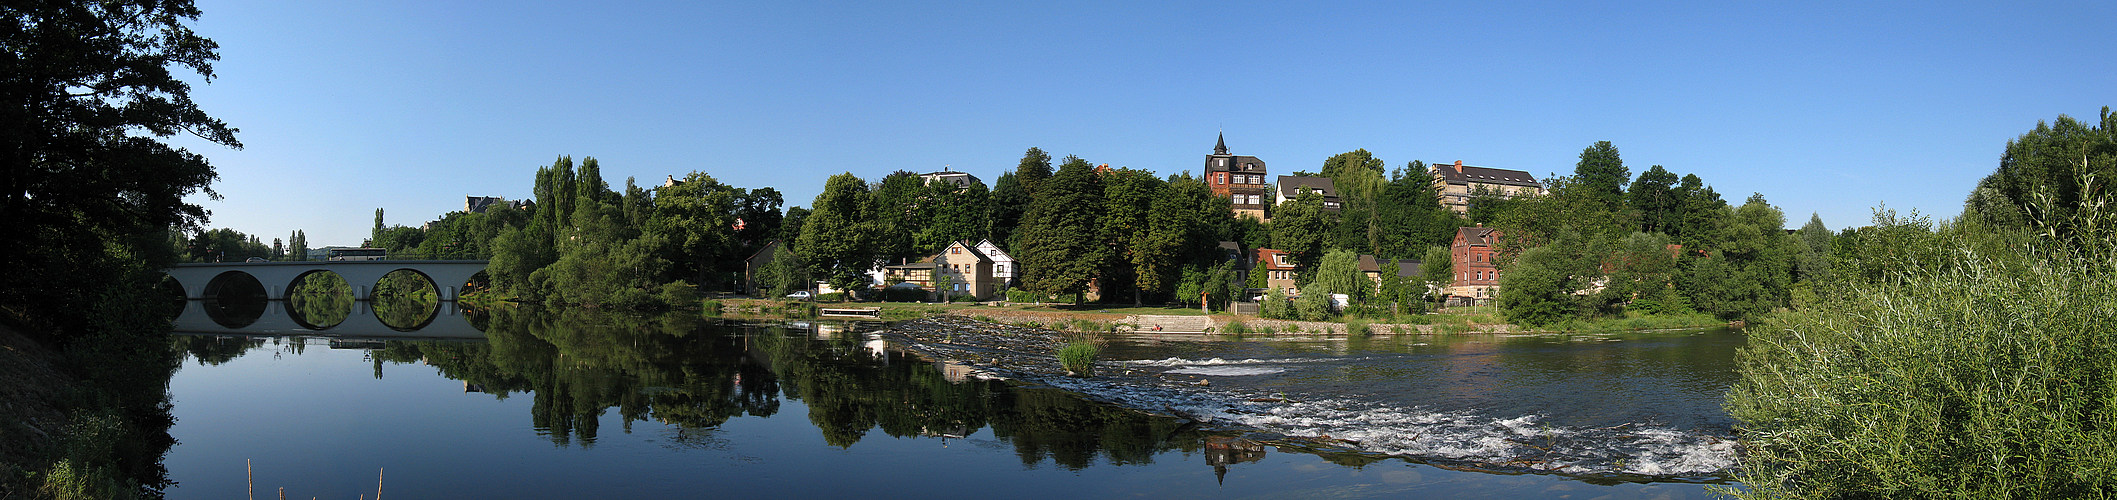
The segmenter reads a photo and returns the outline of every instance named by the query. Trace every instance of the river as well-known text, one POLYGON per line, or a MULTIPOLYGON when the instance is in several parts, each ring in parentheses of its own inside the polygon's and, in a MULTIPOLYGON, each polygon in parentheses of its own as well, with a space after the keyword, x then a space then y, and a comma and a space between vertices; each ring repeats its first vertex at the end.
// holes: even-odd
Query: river
POLYGON ((414 340, 285 336, 178 335, 185 362, 170 382, 177 445, 166 455, 171 498, 275 497, 347 498, 381 492, 392 498, 573 498, 712 497, 1055 498, 1274 498, 1443 496, 1463 498, 1704 498, 1730 461, 1729 420, 1719 407, 1742 336, 1732 331, 1546 336, 1477 335, 1275 340, 1150 337, 1114 339, 1102 354, 1109 378, 993 380, 906 354, 869 324, 720 321, 683 313, 651 316, 531 310, 438 317, 480 325, 484 338, 414 340), (1209 419, 1205 425, 1132 408, 1209 419))

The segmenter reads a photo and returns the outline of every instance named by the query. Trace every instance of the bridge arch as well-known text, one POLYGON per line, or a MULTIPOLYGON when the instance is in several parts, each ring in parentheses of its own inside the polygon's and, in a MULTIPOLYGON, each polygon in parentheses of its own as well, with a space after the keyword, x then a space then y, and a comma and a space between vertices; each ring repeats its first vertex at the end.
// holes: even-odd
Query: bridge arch
POLYGON ((328 270, 343 278, 351 287, 356 301, 371 301, 375 285, 389 272, 404 269, 418 273, 436 286, 437 298, 442 301, 454 301, 465 284, 486 267, 487 261, 314 261, 243 263, 179 264, 164 271, 181 285, 187 299, 202 299, 210 297, 208 285, 213 278, 227 271, 238 271, 255 279, 263 285, 266 296, 283 301, 296 278, 317 270, 328 270))

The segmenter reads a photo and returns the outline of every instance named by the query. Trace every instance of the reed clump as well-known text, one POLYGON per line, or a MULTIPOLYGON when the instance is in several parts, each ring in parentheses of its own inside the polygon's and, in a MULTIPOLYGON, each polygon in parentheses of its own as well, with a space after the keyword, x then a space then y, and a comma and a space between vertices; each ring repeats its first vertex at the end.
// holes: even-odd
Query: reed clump
POLYGON ((1063 369, 1071 376, 1086 377, 1093 375, 1095 359, 1099 355, 1100 347, 1094 343, 1082 341, 1077 341, 1069 343, 1060 349, 1057 356, 1063 369))
POLYGON ((1744 454, 1735 476, 1744 486, 1724 493, 1747 498, 2072 498, 2117 496, 2117 312, 2117 231, 2085 231, 2077 237, 2049 237, 2023 231, 1945 223, 1930 232, 1915 214, 1907 222, 1881 215, 1860 252, 1868 261, 1839 264, 1832 272, 1847 276, 1823 288, 1823 300, 1806 309, 1776 314, 1749 328, 1749 344, 1738 354, 1739 381, 1730 389, 1726 409, 1739 421, 1744 454))

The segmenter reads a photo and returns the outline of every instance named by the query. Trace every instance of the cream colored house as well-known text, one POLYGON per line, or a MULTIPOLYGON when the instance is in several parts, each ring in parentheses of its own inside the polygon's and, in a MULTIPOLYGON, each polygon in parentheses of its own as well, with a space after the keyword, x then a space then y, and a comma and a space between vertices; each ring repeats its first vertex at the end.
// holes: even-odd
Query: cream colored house
POLYGON ((1470 199, 1481 190, 1488 190, 1509 198, 1520 196, 1545 194, 1545 187, 1527 172, 1465 165, 1459 160, 1451 164, 1434 164, 1431 170, 1440 204, 1460 214, 1467 213, 1470 199))

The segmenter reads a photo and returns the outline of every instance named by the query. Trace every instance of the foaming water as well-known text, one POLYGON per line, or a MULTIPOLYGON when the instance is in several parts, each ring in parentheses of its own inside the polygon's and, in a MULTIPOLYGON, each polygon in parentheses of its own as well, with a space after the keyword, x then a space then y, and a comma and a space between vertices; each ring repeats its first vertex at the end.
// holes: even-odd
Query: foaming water
POLYGON ((1127 360, 1105 363, 1131 370, 1136 379, 1107 381, 1064 379, 1046 383, 1128 406, 1175 413, 1354 452, 1485 467, 1592 476, 1640 476, 1662 480, 1718 480, 1735 461, 1732 423, 1719 404, 1732 379, 1733 350, 1743 342, 1739 332, 1722 331, 1664 334, 1576 336, 1473 336, 1423 337, 1361 343, 1356 340, 1226 341, 1113 343, 1105 354, 1127 360))

